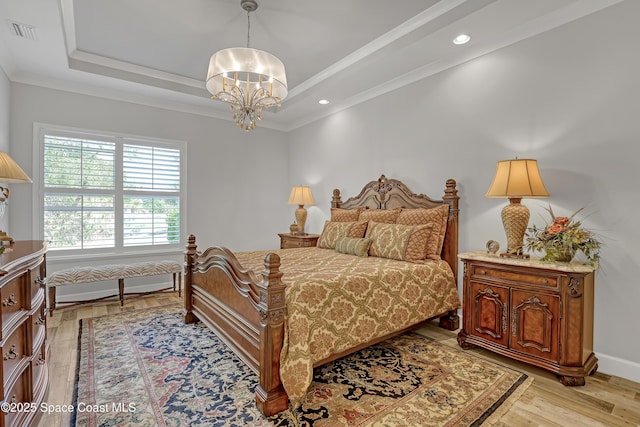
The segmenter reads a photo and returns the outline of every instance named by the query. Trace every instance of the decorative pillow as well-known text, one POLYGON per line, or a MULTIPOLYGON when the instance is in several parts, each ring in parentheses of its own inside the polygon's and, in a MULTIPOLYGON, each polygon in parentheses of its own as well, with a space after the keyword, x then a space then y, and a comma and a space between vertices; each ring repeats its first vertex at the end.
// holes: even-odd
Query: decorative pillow
POLYGON ((349 209, 335 208, 331 208, 331 221, 336 222, 351 222, 358 221, 360 213, 364 208, 349 209))
POLYGON ((320 248, 335 249, 338 238, 343 237, 363 238, 363 237, 367 227, 367 222, 338 222, 326 221, 323 231, 319 238, 317 246, 320 248))
POLYGON ((416 262, 424 259, 426 244, 426 240, 432 226, 427 224, 414 226, 395 224, 387 224, 371 222, 368 228, 367 237, 371 239, 371 246, 369 250, 369 255, 386 258, 416 262))
POLYGON ((347 237, 356 238, 361 238, 365 237, 366 230, 368 225, 368 221, 358 221, 354 223, 353 224, 347 235, 347 237))
POLYGON ((449 210, 449 205, 445 204, 435 208, 428 209, 424 208, 410 209, 403 209, 398 216, 396 223, 404 225, 413 225, 432 224, 432 228, 426 244, 426 259, 440 259, 443 244, 447 225, 449 210))
POLYGON ((363 257, 367 257, 371 242, 371 239, 361 238, 340 237, 337 241, 335 248, 337 252, 363 257))
POLYGON ((405 253, 405 260, 412 262, 423 262, 427 256, 427 244, 432 234, 433 229, 433 225, 431 222, 430 224, 426 224, 415 226, 408 241, 405 253))
POLYGON ((362 221, 372 221, 378 223, 385 223, 392 224, 396 223, 396 221, 401 211, 401 208, 394 209, 387 210, 379 209, 370 209, 364 210, 360 213, 359 220, 362 221))

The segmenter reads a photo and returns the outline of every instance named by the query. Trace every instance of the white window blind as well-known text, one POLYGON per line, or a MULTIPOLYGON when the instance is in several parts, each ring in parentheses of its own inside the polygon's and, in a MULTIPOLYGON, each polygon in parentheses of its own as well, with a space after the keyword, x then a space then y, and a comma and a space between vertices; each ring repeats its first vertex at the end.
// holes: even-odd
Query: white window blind
POLYGON ((103 249, 115 250, 130 247, 168 245, 178 245, 181 240, 181 165, 182 147, 178 144, 158 143, 153 141, 133 140, 117 136, 107 137, 72 137, 64 132, 50 132, 43 132, 43 171, 42 175, 43 199, 43 233, 52 250, 103 249))

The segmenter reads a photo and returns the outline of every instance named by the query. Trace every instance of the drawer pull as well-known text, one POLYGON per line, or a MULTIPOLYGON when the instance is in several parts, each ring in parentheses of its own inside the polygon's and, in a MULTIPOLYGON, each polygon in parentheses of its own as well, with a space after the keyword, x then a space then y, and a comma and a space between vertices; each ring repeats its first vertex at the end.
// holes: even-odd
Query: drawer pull
POLYGON ((545 285, 549 283, 549 282, 546 278, 542 278, 541 277, 540 282, 545 285))
POLYGON ((34 281, 34 283, 35 283, 41 287, 44 287, 46 285, 46 281, 39 276, 38 275, 34 281))
POLYGON ((35 324, 40 325, 42 325, 46 322, 45 321, 42 316, 42 313, 39 313, 37 320, 36 319, 35 324))
POLYGON ((17 403, 17 397, 14 393, 14 396, 13 394, 10 400, 10 403, 14 404, 17 403))
POLYGON ((15 296, 12 292, 9 296, 9 298, 6 298, 2 300, 2 305, 6 307, 7 306, 12 306, 16 304, 15 296))
POLYGON ((481 275, 486 275, 486 271, 484 270, 478 270, 478 273, 481 275))
POLYGON ((45 363, 45 359, 41 356, 39 356, 37 361, 36 364, 38 366, 43 365, 45 363))
POLYGON ((10 360, 14 359, 19 356, 18 355, 16 351, 16 346, 15 344, 11 346, 9 352, 4 354, 4 360, 10 360))

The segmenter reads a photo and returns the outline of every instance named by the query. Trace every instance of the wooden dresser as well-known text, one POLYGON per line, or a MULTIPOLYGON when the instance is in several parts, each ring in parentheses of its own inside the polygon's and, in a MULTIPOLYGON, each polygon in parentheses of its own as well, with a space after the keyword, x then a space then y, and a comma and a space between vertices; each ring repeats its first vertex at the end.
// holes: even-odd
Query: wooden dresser
POLYGON ((1 326, 0 347, 3 357, 2 382, 2 410, 0 418, 0 426, 22 426, 35 425, 41 413, 40 405, 45 399, 48 388, 48 346, 46 340, 46 314, 45 297, 46 257, 47 246, 41 241, 16 241, 12 246, 7 246, 4 253, 0 255, 0 294, 1 326))
POLYGON ((319 235, 315 234, 307 234, 299 235, 287 233, 279 234, 281 241, 280 249, 285 249, 294 248, 309 247, 316 247, 319 235))
POLYGON ((466 349, 477 345, 507 356, 548 370, 557 374, 563 385, 576 386, 585 384, 585 376, 593 374, 597 369, 597 360, 593 351, 594 267, 579 263, 548 263, 533 259, 527 260, 499 257, 482 251, 458 254, 464 264, 463 291, 463 327, 458 336, 459 345, 466 349))

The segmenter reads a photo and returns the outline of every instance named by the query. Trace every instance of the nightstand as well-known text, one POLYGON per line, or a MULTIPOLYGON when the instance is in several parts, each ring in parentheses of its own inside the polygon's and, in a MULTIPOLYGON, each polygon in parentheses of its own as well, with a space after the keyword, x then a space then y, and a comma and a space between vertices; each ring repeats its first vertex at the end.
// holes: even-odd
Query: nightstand
POLYGON ((280 236, 281 242, 280 248, 283 249, 295 248, 310 247, 315 247, 318 241, 319 235, 315 234, 307 234, 299 235, 287 233, 277 234, 280 236))
POLYGON ((550 263, 532 259, 503 258, 480 251, 458 254, 464 265, 463 290, 463 326, 458 335, 458 342, 462 348, 468 349, 476 345, 529 364, 534 365, 555 373, 563 384, 569 386, 585 385, 585 375, 592 375, 597 369, 597 359, 593 352, 594 266, 580 263, 550 263))

